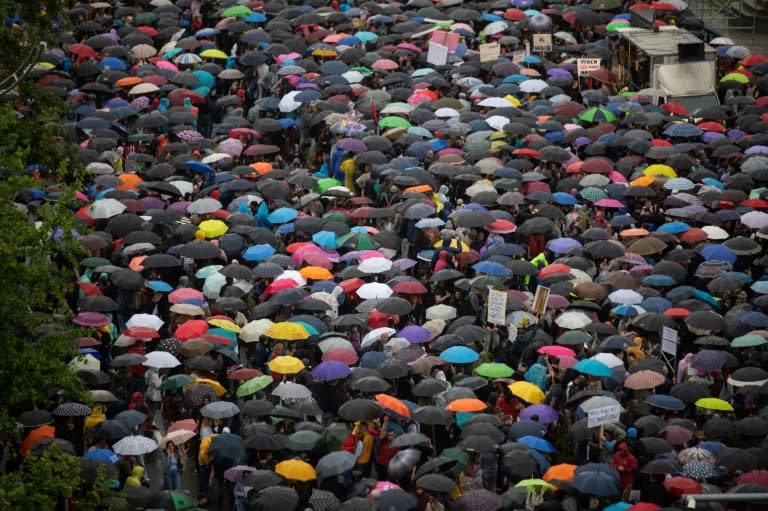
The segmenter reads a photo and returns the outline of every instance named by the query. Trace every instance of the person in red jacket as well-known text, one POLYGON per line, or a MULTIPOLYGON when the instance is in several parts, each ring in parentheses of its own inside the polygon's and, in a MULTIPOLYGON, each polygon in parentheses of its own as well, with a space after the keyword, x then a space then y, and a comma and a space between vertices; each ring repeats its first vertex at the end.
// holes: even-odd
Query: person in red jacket
MULTIPOLYGON (((395 431, 387 426, 386 421, 382 426, 380 431, 380 441, 374 462, 377 475, 379 479, 386 479, 387 468, 391 460, 397 453, 400 449, 390 446, 395 439, 395 431)), ((385 417, 385 421, 389 418, 385 417)))
POLYGON ((612 464, 619 473, 620 477, 619 483, 623 491, 625 500, 628 500, 628 496, 633 484, 635 471, 638 467, 638 463, 636 459, 631 453, 626 443, 622 442, 618 446, 615 453, 612 458, 612 464))

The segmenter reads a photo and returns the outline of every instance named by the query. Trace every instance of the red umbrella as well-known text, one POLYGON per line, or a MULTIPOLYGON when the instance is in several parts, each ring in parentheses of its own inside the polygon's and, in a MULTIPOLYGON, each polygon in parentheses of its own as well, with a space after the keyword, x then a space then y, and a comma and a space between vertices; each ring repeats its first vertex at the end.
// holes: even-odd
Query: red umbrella
POLYGON ((702 492, 702 488, 700 484, 694 480, 686 477, 671 477, 664 480, 663 485, 670 494, 677 497, 688 494, 699 494, 702 492))
POLYGON ((86 296, 103 296, 104 294, 102 290, 97 286, 93 284, 86 282, 82 281, 78 281, 77 286, 81 288, 86 296))
POLYGON ((617 84, 618 80, 614 73, 603 67, 596 70, 589 73, 588 76, 604 83, 611 84, 617 84))
POLYGON ((413 280, 407 280, 398 283, 393 287, 393 291, 404 294, 423 294, 428 292, 427 288, 420 282, 413 280))
POLYGON ((670 3, 664 2, 658 2, 651 4, 651 8, 655 10, 666 11, 677 11, 678 9, 675 5, 670 3))
POLYGON ((194 419, 185 419, 176 422, 169 426, 166 433, 169 434, 175 431, 183 430, 192 431, 196 431, 197 425, 194 419))
POLYGON ((98 53, 91 47, 81 43, 77 43, 69 46, 68 49, 69 52, 79 57, 88 58, 98 58, 98 53))
POLYGON ((569 273, 571 268, 568 265, 560 263, 554 263, 542 269, 539 273, 538 278, 543 279, 549 276, 553 275, 557 273, 569 273))
POLYGON ((573 101, 569 101, 555 106, 554 111, 555 115, 562 115, 569 118, 576 118, 579 114, 585 110, 584 104, 577 103, 573 101))
POLYGON ((638 502, 625 510, 627 511, 656 511, 662 507, 654 503, 644 502, 638 502))
POLYGON ((744 58, 741 62, 742 65, 749 67, 761 64, 768 64, 768 56, 759 54, 751 54, 744 58))
POLYGON ((208 324, 203 320, 188 320, 177 328, 174 333, 173 337, 181 341, 185 341, 191 339, 204 336, 208 330, 208 324))
POLYGON ((666 310, 663 314, 668 317, 675 319, 682 319, 690 315, 690 310, 683 308, 671 308, 666 310))
POLYGON ((739 484, 750 484, 748 483, 757 484, 768 488, 768 470, 752 470, 741 475, 737 478, 736 482, 739 484))
POLYGON ((152 339, 159 338, 160 334, 154 329, 146 327, 132 327, 123 331, 124 335, 138 339, 152 339))
POLYGON ((262 375, 264 374, 262 372, 256 369, 248 368, 241 368, 236 370, 232 371, 227 374, 227 379, 233 380, 237 380, 243 382, 262 375))
POLYGON ((492 233, 503 234, 513 233, 517 229, 516 225, 512 222, 508 220, 502 219, 498 219, 485 226, 485 229, 492 233))
POLYGON ((345 293, 350 293, 360 288, 366 282, 359 278, 352 278, 343 281, 339 283, 339 285, 345 293))
POLYGON ((171 106, 182 106, 184 102, 184 99, 189 99, 194 104, 205 104, 205 98, 199 94, 191 90, 182 88, 172 90, 168 94, 168 96, 171 106))
POLYGON ((589 158, 583 161, 581 167, 581 171, 587 173, 592 173, 607 174, 614 170, 614 167, 612 162, 606 158, 596 157, 592 158, 589 158))
POLYGON ((538 151, 532 149, 526 148, 521 148, 513 151, 512 154, 516 156, 527 158, 539 158, 540 154, 538 151))
POLYGON ((726 127, 722 124, 718 122, 714 121, 704 121, 697 124, 699 128, 705 131, 709 131, 714 132, 723 133, 726 131, 726 127))
POLYGON ((686 116, 690 114, 689 113, 686 107, 679 103, 673 102, 664 103, 661 107, 662 109, 671 114, 682 116, 686 116))
POLYGON ((204 302, 205 298, 202 292, 191 288, 178 288, 170 293, 168 296, 168 299, 171 304, 176 304, 189 301, 193 301, 204 302))
POLYGON ((687 231, 679 235, 680 240, 686 243, 693 244, 699 243, 708 239, 708 234, 700 228, 692 227, 687 231))
POLYGON ((410 412, 407 406, 401 400, 387 394, 375 394, 375 400, 381 404, 385 409, 390 410, 402 416, 406 417, 410 417, 410 412))
POLYGON ((329 351, 323 354, 322 359, 324 361, 334 361, 341 362, 349 366, 356 364, 359 360, 358 356, 354 353, 346 349, 342 348, 337 348, 329 351))

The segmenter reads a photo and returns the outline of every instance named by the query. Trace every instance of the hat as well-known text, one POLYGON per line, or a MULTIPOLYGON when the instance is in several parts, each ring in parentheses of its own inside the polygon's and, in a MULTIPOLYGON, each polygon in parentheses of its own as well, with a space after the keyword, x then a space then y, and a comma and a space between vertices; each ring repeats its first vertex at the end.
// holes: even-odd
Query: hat
POLYGON ((637 429, 633 427, 631 427, 627 429, 627 437, 632 439, 636 439, 637 437, 637 429))

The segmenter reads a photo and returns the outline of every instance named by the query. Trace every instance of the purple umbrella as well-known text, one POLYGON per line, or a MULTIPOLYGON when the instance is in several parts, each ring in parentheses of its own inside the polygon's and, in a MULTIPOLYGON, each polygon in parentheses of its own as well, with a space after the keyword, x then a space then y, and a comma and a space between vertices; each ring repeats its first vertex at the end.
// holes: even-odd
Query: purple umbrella
POLYGON ((344 363, 336 361, 324 361, 317 366, 311 371, 312 375, 316 380, 323 381, 329 381, 341 379, 347 377, 351 372, 350 368, 344 363))
POLYGON ((716 371, 720 370, 723 367, 727 360, 726 356, 721 351, 713 350, 703 350, 693 355, 690 364, 693 368, 698 369, 705 372, 716 371))
POLYGON ((560 68, 552 68, 547 71, 547 75, 551 77, 555 77, 556 76, 571 79, 572 81, 573 76, 568 70, 560 68))
POLYGON ((397 333, 395 336, 407 339, 410 343, 415 344, 425 343, 429 341, 432 336, 428 329, 415 325, 411 325, 404 328, 397 333))
POLYGON ((144 205, 146 209, 165 209, 165 202, 159 198, 149 196, 151 197, 144 197, 138 200, 144 205))
POLYGON ((520 414, 520 418, 527 420, 535 420, 541 424, 546 425, 557 421, 559 414, 555 409, 547 405, 538 404, 526 407, 520 414))
POLYGON ((581 248, 582 244, 578 241, 572 238, 557 238, 549 241, 547 248, 551 251, 557 254, 563 254, 567 253, 571 250, 577 248, 581 248))
POLYGON ((168 209, 175 211, 184 215, 188 214, 187 207, 192 203, 189 201, 179 201, 175 202, 168 206, 168 209))
POLYGON ((182 130, 176 134, 178 138, 186 142, 190 142, 197 141, 204 139, 202 134, 194 130, 182 130))
POLYGON ((354 152, 358 153, 367 151, 367 146, 360 140, 352 138, 344 138, 337 142, 336 146, 350 152, 354 152))
POLYGON ((110 323, 110 319, 104 314, 97 312, 81 312, 75 316, 72 321, 77 325, 85 327, 91 327, 96 328, 101 327, 110 323))
POLYGON ((759 153, 764 154, 768 153, 768 146, 762 145, 755 145, 746 149, 744 152, 745 155, 757 154, 759 153))

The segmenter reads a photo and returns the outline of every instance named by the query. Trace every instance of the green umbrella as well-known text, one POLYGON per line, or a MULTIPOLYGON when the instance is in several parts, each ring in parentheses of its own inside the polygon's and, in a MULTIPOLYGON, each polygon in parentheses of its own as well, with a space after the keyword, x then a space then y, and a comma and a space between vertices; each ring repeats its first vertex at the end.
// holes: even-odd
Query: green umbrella
MULTIPOLYGON (((350 220, 348 216, 342 213, 338 212, 330 212, 323 215, 323 219, 327 222, 337 222, 341 223, 348 224, 350 220)), ((340 244, 337 239, 337 244, 341 245, 340 244)))
POLYGON ((580 345, 590 341, 592 338, 590 335, 583 331, 577 330, 569 330, 561 335, 556 339, 556 343, 562 345, 580 345))
POLYGON ((379 244, 368 235, 360 233, 351 232, 338 238, 336 243, 340 246, 346 246, 358 251, 367 250, 372 250, 378 248, 379 244))
POLYGON ((284 442, 287 448, 295 452, 305 452, 313 450, 317 445, 324 435, 315 431, 307 430, 299 431, 292 434, 287 437, 284 442))
POLYGON ((452 447, 443 450, 440 454, 441 457, 448 458, 452 460, 456 460, 458 462, 450 469, 446 473, 449 477, 456 478, 466 467, 468 463, 468 453, 458 448, 452 447))
POLYGON ((247 7, 243 5, 236 5, 226 9, 220 13, 220 17, 246 17, 252 15, 253 11, 247 7))
POLYGON ((151 12, 144 12, 135 16, 134 21, 136 26, 145 25, 152 25, 158 19, 157 15, 151 12))
POLYGON ((342 186, 342 184, 339 180, 332 178, 324 178, 317 181, 315 192, 321 194, 333 187, 342 186))
POLYGON ((159 389, 164 391, 183 387, 191 383, 195 380, 195 377, 189 375, 183 374, 169 376, 161 385, 159 389))
POLYGON ((629 27, 629 24, 625 22, 617 21, 615 22, 610 23, 605 27, 606 31, 616 31, 616 30, 629 27))
POLYGON ((727 74, 721 78, 720 82, 731 81, 736 81, 740 83, 745 84, 749 82, 749 77, 741 73, 736 72, 732 72, 727 74))
POLYGON ((106 266, 111 264, 111 261, 101 257, 89 257, 80 261, 80 266, 88 268, 96 268, 102 266, 106 266))
POLYGON ((238 397, 243 397, 251 395, 265 388, 271 384, 273 380, 271 376, 267 375, 263 375, 251 379, 242 384, 238 389, 236 393, 238 397))
POLYGON ((579 120, 586 122, 595 122, 599 123, 604 122, 613 122, 617 119, 615 115, 609 110, 605 108, 601 107, 592 107, 582 112, 579 116, 579 120))
POLYGON ((731 342, 731 347, 738 348, 753 347, 760 346, 767 343, 766 339, 759 335, 752 334, 748 334, 738 337, 734 338, 731 342))
POLYGON ((490 363, 483 363, 475 368, 475 372, 479 375, 488 378, 503 378, 512 376, 515 370, 503 363, 498 363, 492 362, 490 363))
POLYGON ((404 128, 406 129, 412 127, 411 123, 407 120, 401 117, 395 116, 390 116, 382 118, 379 122, 379 128, 404 128))
POLYGON ((595 187, 586 187, 579 192, 582 198, 586 200, 591 202, 595 202, 601 199, 605 199, 609 198, 607 192, 601 188, 595 187))

